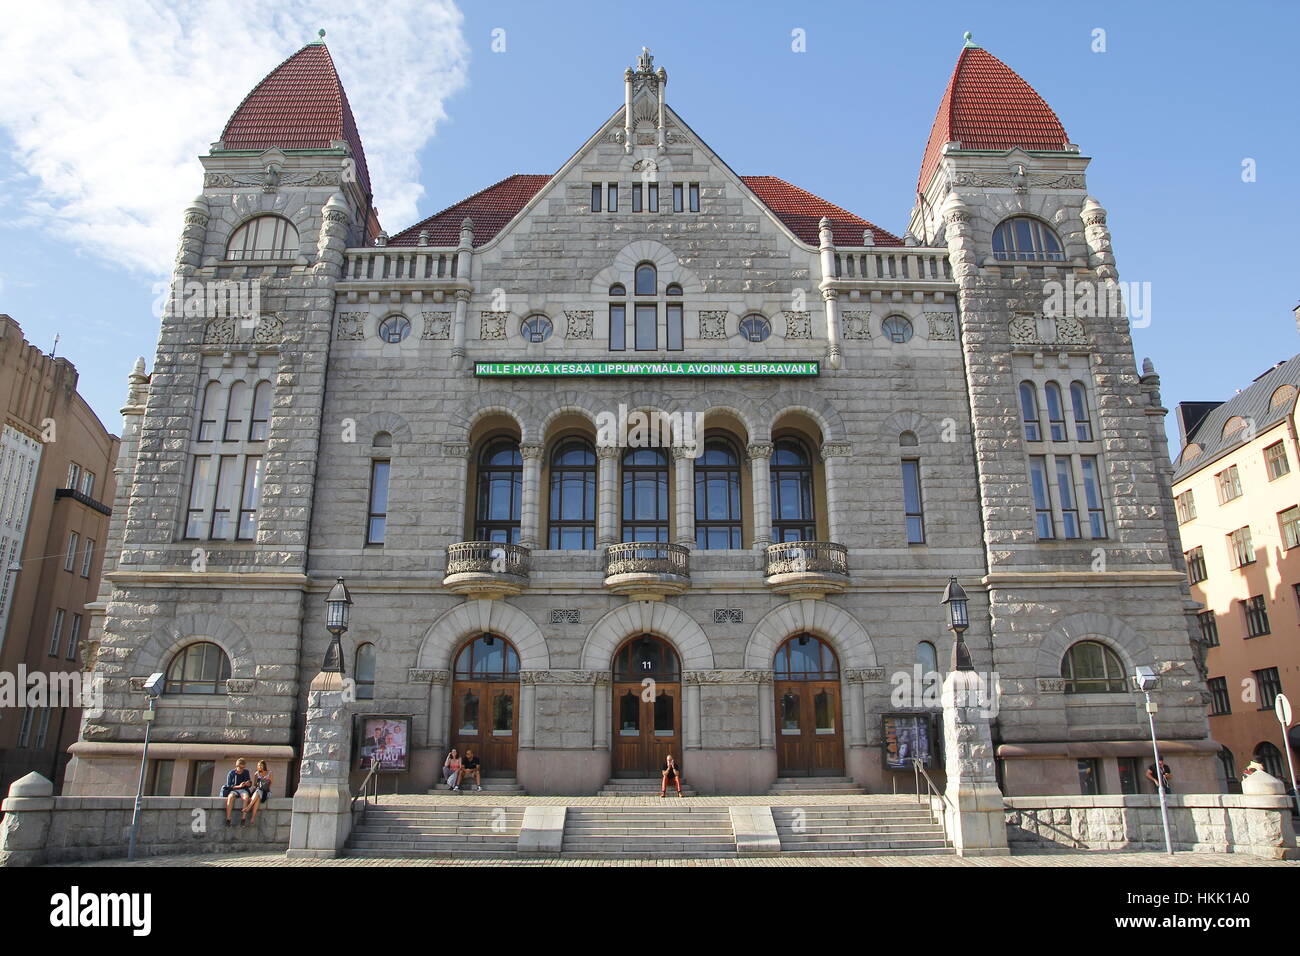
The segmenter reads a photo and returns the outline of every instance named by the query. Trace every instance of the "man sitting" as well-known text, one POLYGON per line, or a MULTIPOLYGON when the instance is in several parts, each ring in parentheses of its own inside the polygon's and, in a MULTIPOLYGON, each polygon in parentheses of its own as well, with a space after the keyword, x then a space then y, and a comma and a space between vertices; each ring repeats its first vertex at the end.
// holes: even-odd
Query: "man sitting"
POLYGON ((462 775, 461 777, 462 783, 472 777, 474 782, 476 791, 481 791, 481 764, 480 760, 472 749, 467 749, 462 762, 462 775))

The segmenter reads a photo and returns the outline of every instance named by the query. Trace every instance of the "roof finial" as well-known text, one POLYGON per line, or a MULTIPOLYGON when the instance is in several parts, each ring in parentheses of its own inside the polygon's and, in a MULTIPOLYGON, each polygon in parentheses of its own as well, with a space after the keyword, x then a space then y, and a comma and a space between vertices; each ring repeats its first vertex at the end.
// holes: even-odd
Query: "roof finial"
POLYGON ((973 40, 973 36, 970 30, 963 33, 964 42, 964 47, 969 48, 977 48, 978 46, 973 40))
POLYGON ((323 28, 318 31, 318 42, 323 43, 327 32, 323 28))

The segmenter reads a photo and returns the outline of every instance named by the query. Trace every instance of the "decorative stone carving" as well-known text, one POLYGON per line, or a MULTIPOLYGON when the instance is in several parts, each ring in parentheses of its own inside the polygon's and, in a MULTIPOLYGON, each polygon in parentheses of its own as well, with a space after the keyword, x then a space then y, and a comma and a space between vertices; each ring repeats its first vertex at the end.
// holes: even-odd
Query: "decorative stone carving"
POLYGON ((700 311, 699 316, 699 337, 706 339, 726 339, 726 318, 728 313, 724 311, 700 311))
POLYGON ((444 457, 464 459, 468 457, 470 448, 469 443, 457 441, 448 441, 442 443, 442 452, 444 457))
POLYGON ((266 192, 275 192, 279 187, 290 186, 337 186, 341 184, 340 173, 329 171, 291 175, 284 175, 277 164, 269 164, 265 170, 261 173, 236 176, 225 173, 209 172, 205 174, 204 183, 205 188, 260 188, 266 192))
POLYGON ((1015 346, 1038 347, 1048 345, 1087 345, 1087 337, 1085 328, 1081 320, 1072 316, 1050 317, 1021 312, 1008 325, 1011 342, 1015 346))
POLYGON ((751 442, 746 449, 747 456, 752 461, 756 459, 768 459, 772 454, 775 446, 770 442, 751 442))
POLYGON ((622 145, 626 142, 626 137, 624 131, 620 129, 610 130, 605 137, 606 142, 622 145))
POLYGON ((594 320, 594 312, 590 310, 566 310, 565 314, 567 322, 566 338, 589 340, 593 338, 594 320))
POLYGON ((480 339, 485 340, 497 340, 501 341, 507 339, 506 328, 506 321, 509 316, 510 312, 484 311, 481 314, 480 339))
POLYGON ((225 317, 214 319, 206 324, 203 345, 218 345, 227 347, 244 346, 277 346, 281 343, 283 332, 283 319, 273 314, 264 314, 251 320, 237 317, 225 317))
POLYGON ((580 609, 573 608, 569 609, 563 609, 553 608, 550 612, 550 624, 581 624, 581 613, 580 609))
POLYGON ((1032 315, 1019 314, 1010 321, 1009 326, 1010 339, 1013 345, 1021 344, 1028 345, 1039 344, 1036 316, 1032 315))
POLYGON ((869 683, 884 682, 884 667, 869 667, 867 668, 847 668, 842 671, 843 679, 848 683, 869 683))
POLYGON ((608 672, 581 670, 520 670, 519 675, 520 683, 529 685, 548 684, 607 684, 611 680, 608 672))
POLYGON ((924 316, 928 324, 928 333, 930 340, 939 341, 956 341, 954 318, 952 314, 943 312, 925 312, 924 316))
POLYGON ((852 447, 850 442, 844 441, 832 441, 821 444, 820 453, 823 460, 836 457, 849 457, 852 453, 852 447))
POLYGON ((1060 344, 1085 344, 1086 336, 1082 322, 1076 317, 1067 316, 1055 318, 1055 341, 1060 344))
POLYGON ((1083 174, 1037 174, 1027 173, 1022 165, 1018 165, 1002 176, 971 172, 960 172, 949 176, 949 185, 957 187, 980 187, 1011 188, 1022 195, 1032 188, 1085 189, 1083 174))
POLYGON ((656 161, 652 159, 640 159, 635 162, 633 166, 633 171, 657 171, 659 167, 656 161))
POLYGON ((740 624, 744 622, 744 616, 743 609, 739 608, 715 608, 713 612, 713 620, 715 624, 733 623, 740 624))
POLYGON ((1037 681, 1039 693, 1064 693, 1065 680, 1062 678, 1038 678, 1037 681))
POLYGON ((227 693, 231 695, 247 695, 252 693, 254 688, 254 680, 250 678, 229 678, 226 682, 227 693))
POLYGON ((423 312, 424 326, 421 338, 425 340, 449 340, 452 318, 452 312, 423 312))
POLYGON ((359 341, 364 339, 366 312, 348 312, 339 314, 336 335, 336 339, 341 340, 359 341))
POLYGON ((847 340, 871 340, 870 327, 870 311, 846 311, 841 314, 843 338, 847 340))
POLYGON ((773 672, 769 670, 712 669, 706 670, 684 671, 682 675, 683 681, 688 684, 764 684, 771 683, 773 676, 773 672))
POLYGON ((806 311, 793 311, 787 310, 783 312, 786 320, 786 338, 793 339, 810 339, 812 335, 810 313, 806 311))
POLYGON ((450 671, 439 669, 408 668, 408 683, 416 683, 446 685, 451 678, 450 671))

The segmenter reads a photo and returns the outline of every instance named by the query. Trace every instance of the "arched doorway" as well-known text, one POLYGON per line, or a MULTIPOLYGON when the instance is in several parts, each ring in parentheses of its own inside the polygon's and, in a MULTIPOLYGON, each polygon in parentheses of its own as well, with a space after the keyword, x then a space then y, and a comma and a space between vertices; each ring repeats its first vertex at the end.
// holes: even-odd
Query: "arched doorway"
POLYGON ((830 646, 815 636, 806 633, 789 638, 778 648, 774 660, 774 682, 778 773, 783 776, 841 775, 844 771, 842 712, 838 659, 830 646))
POLYGON ((511 775, 515 772, 518 746, 519 658, 515 648, 501 636, 486 634, 471 641, 462 648, 455 660, 453 683, 451 743, 463 755, 466 749, 472 749, 482 762, 484 776, 511 775))
POLYGON ((680 666, 676 652, 665 642, 651 635, 643 635, 625 642, 615 654, 613 664, 613 725, 612 776, 617 777, 643 777, 656 775, 667 754, 672 753, 684 768, 681 749, 681 699, 680 666))

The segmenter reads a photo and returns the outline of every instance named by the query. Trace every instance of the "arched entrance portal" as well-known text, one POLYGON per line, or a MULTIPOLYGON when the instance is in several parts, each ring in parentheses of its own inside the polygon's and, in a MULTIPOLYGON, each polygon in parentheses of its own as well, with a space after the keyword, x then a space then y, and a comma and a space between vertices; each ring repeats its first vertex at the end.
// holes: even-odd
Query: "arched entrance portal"
POLYGON ((451 742, 463 756, 466 749, 471 749, 481 758, 484 776, 515 774, 518 744, 519 657, 514 647, 502 637, 488 634, 472 640, 462 648, 455 661, 453 685, 451 742))
POLYGON ((842 711, 838 660, 829 645, 811 634, 800 634, 785 641, 777 650, 774 661, 774 680, 778 773, 783 776, 841 775, 844 770, 842 711))
POLYGON ((667 753, 672 753, 683 766, 681 747, 681 701, 680 666, 676 652, 665 642, 649 634, 626 641, 615 654, 613 665, 613 733, 612 776, 617 777, 635 777, 656 776, 667 753))

